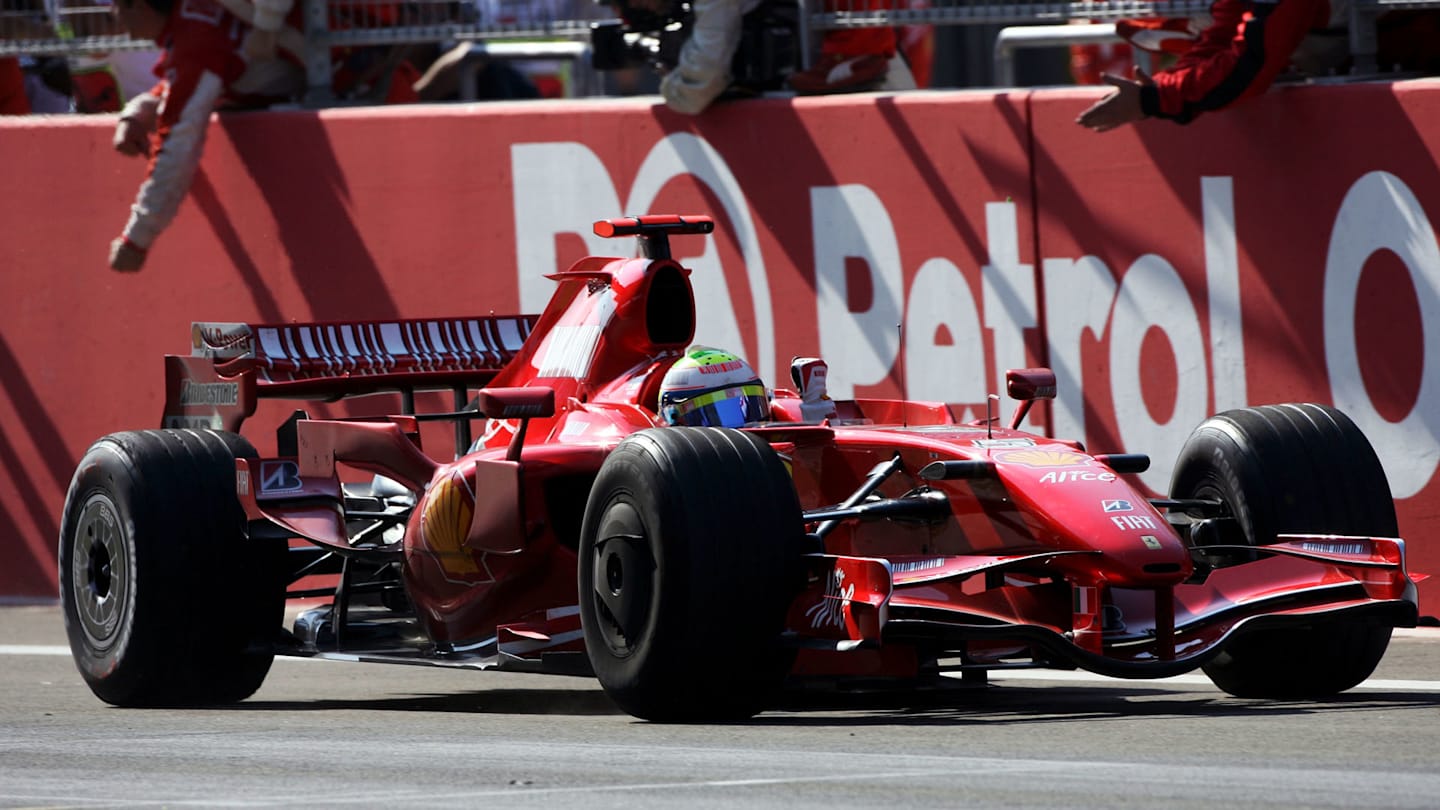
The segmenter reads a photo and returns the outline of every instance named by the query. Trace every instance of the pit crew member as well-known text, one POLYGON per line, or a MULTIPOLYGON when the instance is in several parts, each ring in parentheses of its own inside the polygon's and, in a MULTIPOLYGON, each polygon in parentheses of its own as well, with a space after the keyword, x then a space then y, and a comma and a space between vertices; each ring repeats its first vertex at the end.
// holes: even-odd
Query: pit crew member
POLYGON ((1345 6, 1342 0, 1333 5, 1326 0, 1217 0, 1211 8, 1212 20, 1172 66, 1151 77, 1137 69, 1135 79, 1107 75, 1104 80, 1117 89, 1079 115, 1076 123, 1100 133, 1150 117, 1164 118, 1184 124, 1202 114, 1263 93, 1290 64, 1296 49, 1310 33, 1330 29, 1345 6))
POLYGON ((257 29, 216 0, 117 0, 112 8, 121 26, 135 39, 154 39, 163 51, 154 71, 160 80, 149 92, 137 96, 124 106, 114 136, 114 149, 124 155, 149 157, 147 172, 122 234, 111 243, 109 263, 113 270, 131 272, 142 268, 149 248, 174 217, 200 159, 211 114, 218 109, 259 106, 288 98, 303 88, 304 77, 296 54, 281 59, 268 47, 274 36, 282 48, 304 41, 291 26, 264 34, 266 48, 255 48, 260 58, 253 58, 247 51, 247 42, 257 29))

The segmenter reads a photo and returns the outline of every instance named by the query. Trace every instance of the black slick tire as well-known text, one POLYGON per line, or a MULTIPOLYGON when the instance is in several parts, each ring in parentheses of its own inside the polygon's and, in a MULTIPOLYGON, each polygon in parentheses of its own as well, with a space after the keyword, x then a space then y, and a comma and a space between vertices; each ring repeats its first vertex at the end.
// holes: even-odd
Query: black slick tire
POLYGON ((624 439, 603 464, 587 504, 579 552, 578 579, 582 622, 589 660, 606 693, 626 712, 646 720, 707 722, 740 720, 755 715, 774 697, 794 659, 779 642, 788 606, 804 581, 800 562, 804 526, 793 482, 780 459, 765 441, 747 432, 727 429, 669 427, 644 431, 624 439))
MULTIPOLYGON (((1223 520, 1231 527, 1225 540, 1242 537, 1247 545, 1263 546, 1274 542, 1279 533, 1308 533, 1394 537, 1398 532, 1394 506, 1384 471, 1371 445, 1354 423, 1340 411, 1319 404, 1286 404, 1231 410, 1209 418, 1192 434, 1180 453, 1172 479, 1171 497, 1213 499, 1223 502, 1223 520)), ((1321 621, 1304 628, 1270 628, 1239 634, 1203 670, 1219 688, 1237 697, 1291 699, 1326 697, 1353 687, 1369 676, 1385 653, 1392 627, 1360 618, 1321 621)))
POLYGON ((60 595, 68 640, 78 669, 96 696, 117 706, 188 706, 232 703, 252 695, 262 683, 273 660, 273 643, 282 624, 286 584, 286 542, 247 538, 245 517, 235 495, 235 457, 256 457, 255 449, 239 435, 199 430, 153 430, 112 434, 95 442, 82 458, 67 493, 59 541, 60 595))

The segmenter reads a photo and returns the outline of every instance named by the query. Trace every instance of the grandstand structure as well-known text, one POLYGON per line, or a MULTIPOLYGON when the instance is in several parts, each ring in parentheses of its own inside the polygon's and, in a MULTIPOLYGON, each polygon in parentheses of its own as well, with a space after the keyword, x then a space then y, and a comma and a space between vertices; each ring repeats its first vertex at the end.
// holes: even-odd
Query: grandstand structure
MULTIPOLYGON (((600 0, 298 0, 303 7, 308 85, 307 104, 327 103, 332 50, 340 48, 471 41, 477 53, 500 59, 558 59, 574 63, 576 72, 588 71, 590 29, 595 23, 615 20, 614 8, 600 0)), ((1074 2, 1031 2, 1007 0, 793 0, 799 4, 799 35, 813 47, 802 52, 802 62, 807 65, 822 32, 835 29, 909 25, 962 26, 1004 26, 996 40, 998 57, 990 85, 1008 86, 1014 75, 1003 62, 1018 48, 1059 46, 1107 40, 1106 24, 1122 19, 1195 16, 1207 13, 1211 0, 1078 0, 1074 2), (1022 31, 1043 25, 1046 30, 1022 31)), ((91 0, 0 0, 0 56, 68 56, 153 48, 153 43, 133 40, 116 27, 108 4, 91 0)), ((1356 77, 1374 76, 1381 67, 1376 64, 1376 20, 1389 11, 1440 8, 1440 0, 1350 0, 1348 33, 1356 77)), ((596 81, 575 82, 573 96, 598 92, 596 81)))

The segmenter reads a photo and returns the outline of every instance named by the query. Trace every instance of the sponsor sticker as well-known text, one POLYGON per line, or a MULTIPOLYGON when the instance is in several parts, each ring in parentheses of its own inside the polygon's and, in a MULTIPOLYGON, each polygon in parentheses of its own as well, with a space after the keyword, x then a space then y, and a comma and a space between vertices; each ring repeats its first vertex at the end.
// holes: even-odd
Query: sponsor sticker
POLYGON ((1156 536, 1152 535, 1142 535, 1140 539, 1147 548, 1154 550, 1158 550, 1162 548, 1162 544, 1156 536))
POLYGON ((1112 522, 1121 530, 1153 530, 1157 528, 1154 518, 1146 515, 1117 515, 1111 517, 1112 522))
POLYGON ((426 545, 446 574, 459 577, 471 576, 481 572, 473 553, 463 545, 474 512, 473 497, 465 481, 457 474, 453 474, 434 486, 428 498, 422 515, 421 530, 426 545))
POLYGON ((248 470, 237 470, 236 475, 236 490, 238 495, 244 496, 249 494, 250 490, 250 476, 248 470))
POLYGON ((1364 556, 1370 556, 1370 543, 1363 541, 1331 541, 1327 542, 1305 541, 1300 544, 1302 550, 1313 552, 1343 555, 1364 556))
POLYGON ((537 369, 536 377, 571 377, 582 378, 587 374, 602 332, 602 325, 578 325, 574 326, 557 326, 553 328, 542 350, 544 357, 537 356, 534 362, 537 369))
POLYGON ((943 567, 946 560, 942 557, 911 561, 892 563, 892 574, 896 575, 936 569, 943 567))
POLYGON ((239 384, 234 382, 199 383, 186 379, 181 382, 179 401, 180 406, 236 406, 239 401, 239 384))
POLYGON ((260 482, 259 491, 261 495, 275 494, 298 491, 302 489, 302 481, 299 475, 298 463, 292 460, 270 460, 261 462, 260 469, 260 482))
POLYGON ((1122 512, 1129 512, 1133 510, 1132 502, 1126 500, 1102 500, 1103 511, 1107 513, 1122 512))
POLYGON ((192 356, 199 356, 226 359, 244 356, 251 352, 251 329, 246 323, 192 323, 192 356))
POLYGON ((1092 481, 1111 482, 1117 480, 1117 475, 1110 472, 1079 470, 1068 470, 1070 471, 1047 472, 1038 479, 1039 483, 1054 484, 1059 484, 1083 481, 1092 481))
POLYGON ((1038 468, 1079 466, 1088 465, 1092 462, 1089 457, 1079 453, 1072 452, 1051 450, 1032 449, 1007 452, 996 456, 997 460, 1008 463, 1016 463, 1024 466, 1038 468))

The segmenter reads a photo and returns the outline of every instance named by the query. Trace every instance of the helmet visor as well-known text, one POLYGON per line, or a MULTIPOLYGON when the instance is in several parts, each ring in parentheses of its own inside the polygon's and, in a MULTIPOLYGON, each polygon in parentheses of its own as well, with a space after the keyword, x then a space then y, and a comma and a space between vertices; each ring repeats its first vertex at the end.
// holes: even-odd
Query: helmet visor
POLYGON ((736 427, 769 419, 769 406, 764 387, 759 382, 710 391, 673 405, 673 424, 687 426, 736 427))

